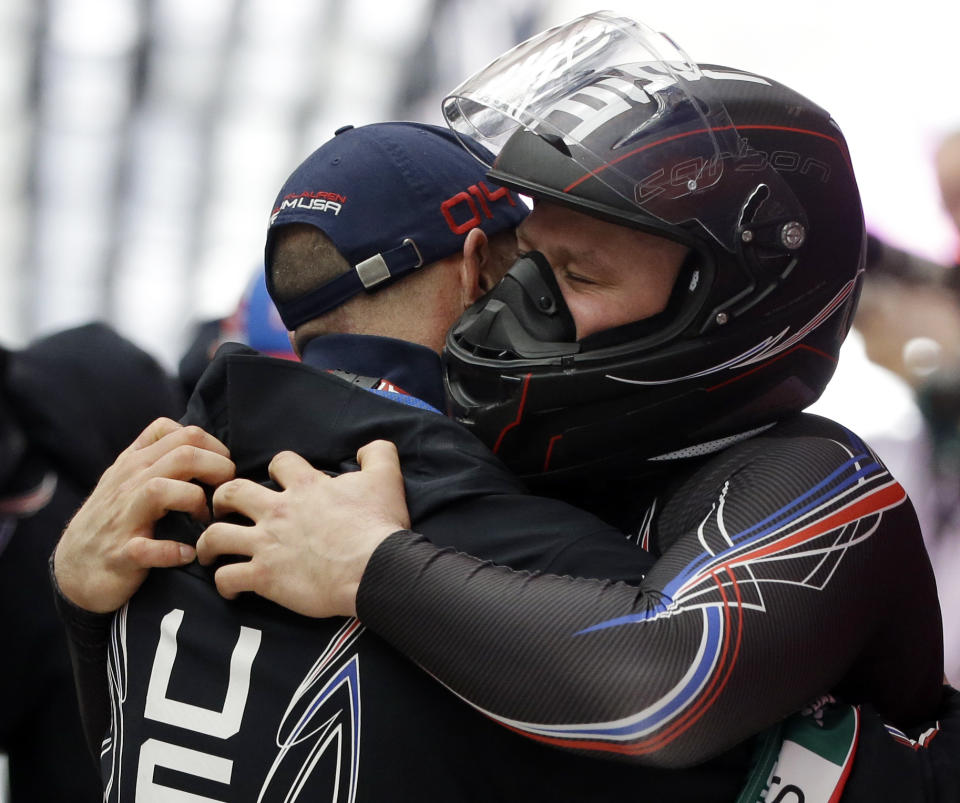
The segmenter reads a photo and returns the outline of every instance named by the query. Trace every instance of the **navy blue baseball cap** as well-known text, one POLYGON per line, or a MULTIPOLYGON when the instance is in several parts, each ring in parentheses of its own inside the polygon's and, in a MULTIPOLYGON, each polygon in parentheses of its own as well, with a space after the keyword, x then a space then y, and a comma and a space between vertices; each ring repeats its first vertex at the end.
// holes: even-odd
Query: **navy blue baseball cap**
POLYGON ((388 122, 357 127, 346 126, 299 165, 283 185, 272 210, 265 251, 266 285, 288 331, 333 309, 360 292, 376 290, 421 267, 461 251, 467 233, 477 226, 490 235, 518 226, 529 210, 516 194, 487 180, 481 158, 491 158, 479 144, 474 156, 448 128, 411 122, 388 122), (272 282, 271 260, 273 241, 278 228, 289 223, 307 223, 323 231, 354 269, 293 300, 278 301, 272 282))

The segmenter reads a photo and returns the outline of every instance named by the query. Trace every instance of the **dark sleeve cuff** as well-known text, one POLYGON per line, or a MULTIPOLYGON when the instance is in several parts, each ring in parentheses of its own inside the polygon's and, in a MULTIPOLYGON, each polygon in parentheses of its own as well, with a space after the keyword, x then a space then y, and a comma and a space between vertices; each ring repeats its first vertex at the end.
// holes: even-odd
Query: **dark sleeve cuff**
POLYGON ((358 618, 362 621, 366 621, 365 610, 367 615, 375 616, 381 605, 388 604, 392 596, 391 589, 404 586, 411 570, 416 571, 415 566, 420 560, 421 556, 410 557, 410 549, 413 544, 427 541, 423 536, 410 530, 402 530, 389 535, 373 552, 362 577, 357 592, 356 605, 358 618))
MULTIPOLYGON (((48 559, 49 575, 54 594, 54 600, 57 612, 66 629, 70 641, 82 648, 95 648, 99 659, 103 659, 98 650, 105 649, 114 612, 100 613, 92 612, 77 606, 64 595, 58 584, 54 570, 54 553, 48 559)), ((77 657, 85 657, 84 652, 79 652, 77 657)))

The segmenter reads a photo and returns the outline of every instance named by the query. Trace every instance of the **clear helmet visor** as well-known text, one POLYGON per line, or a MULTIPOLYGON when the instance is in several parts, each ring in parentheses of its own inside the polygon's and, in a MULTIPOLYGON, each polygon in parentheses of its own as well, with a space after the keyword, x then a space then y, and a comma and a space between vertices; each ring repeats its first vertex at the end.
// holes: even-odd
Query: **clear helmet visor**
MULTIPOLYGON (((707 77, 672 40, 637 21, 600 11, 548 30, 518 45, 454 89, 442 102, 447 123, 470 151, 470 139, 481 142, 495 157, 518 130, 526 130, 561 145, 583 172, 581 178, 560 189, 573 192, 579 182, 597 179, 636 208, 670 225, 696 221, 726 249, 734 250, 739 211, 724 203, 711 203, 708 194, 746 193, 764 183, 784 201, 794 197, 775 171, 745 145, 707 77)), ((743 79, 769 83, 757 76, 739 76, 743 79)))

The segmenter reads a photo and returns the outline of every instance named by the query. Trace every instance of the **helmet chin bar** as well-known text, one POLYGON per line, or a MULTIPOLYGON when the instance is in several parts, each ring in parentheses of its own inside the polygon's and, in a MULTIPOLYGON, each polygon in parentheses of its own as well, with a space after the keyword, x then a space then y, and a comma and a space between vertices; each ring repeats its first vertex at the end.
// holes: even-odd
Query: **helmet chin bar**
POLYGON ((467 310, 453 329, 450 336, 460 347, 477 356, 523 359, 538 359, 575 354, 581 349, 576 340, 576 327, 550 265, 540 252, 533 251, 522 255, 513 265, 500 283, 467 310))

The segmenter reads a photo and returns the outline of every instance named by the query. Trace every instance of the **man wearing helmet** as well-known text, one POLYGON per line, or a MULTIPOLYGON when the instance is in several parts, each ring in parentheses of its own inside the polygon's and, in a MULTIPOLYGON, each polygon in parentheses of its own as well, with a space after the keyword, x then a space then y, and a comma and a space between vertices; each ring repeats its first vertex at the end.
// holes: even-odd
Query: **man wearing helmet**
MULTIPOLYGON (((520 231, 525 254, 501 284, 466 313, 447 339, 447 385, 454 412, 537 490, 564 495, 631 533, 662 557, 639 586, 515 572, 439 549, 409 530, 402 494, 395 494, 389 445, 368 449, 362 472, 330 480, 290 453, 275 458, 273 476, 284 490, 268 504, 238 480, 220 487, 214 498, 220 512, 239 511, 254 521, 253 528, 214 523, 197 546, 205 562, 242 544, 253 560, 217 575, 223 594, 252 590, 311 615, 352 614, 494 719, 533 739, 565 748, 663 766, 700 762, 724 746, 735 744, 826 693, 855 704, 868 703, 902 728, 919 727, 916 748, 938 743, 924 727, 943 700, 940 620, 932 576, 911 505, 899 484, 856 435, 827 420, 801 414, 828 382, 856 302, 864 239, 859 196, 842 133, 826 113, 801 96, 764 77, 692 63, 667 40, 630 21, 597 14, 543 34, 511 51, 453 93, 444 110, 453 129, 501 145, 488 177, 538 202, 520 231), (297 528, 311 536, 311 555, 347 555, 313 576, 325 578, 306 595, 267 579, 296 562, 275 544, 297 528)), ((846 751, 816 768, 778 765, 774 783, 832 777, 831 791, 843 788, 865 709, 839 706, 846 751)), ((892 799, 914 799, 926 765, 886 789, 892 799)), ((870 746, 875 759, 893 743, 870 746)))

